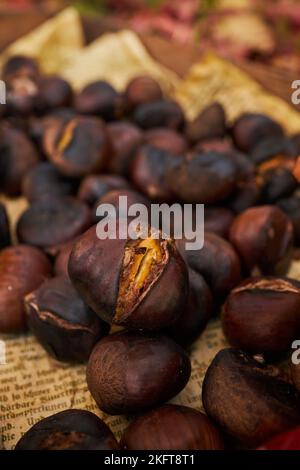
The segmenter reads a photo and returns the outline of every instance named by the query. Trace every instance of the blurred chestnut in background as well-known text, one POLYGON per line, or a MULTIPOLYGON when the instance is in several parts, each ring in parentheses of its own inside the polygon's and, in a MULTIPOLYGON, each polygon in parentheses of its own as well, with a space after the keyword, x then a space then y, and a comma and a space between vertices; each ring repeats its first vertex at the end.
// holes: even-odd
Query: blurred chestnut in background
POLYGON ((52 415, 41 420, 29 429, 16 444, 15 450, 38 450, 42 451, 81 450, 118 450, 119 446, 113 434, 107 425, 96 415, 86 410, 70 409, 52 415))
POLYGON ((224 450, 224 445, 223 440, 219 431, 206 415, 194 409, 184 406, 168 404, 150 411, 134 420, 127 428, 124 433, 120 444, 127 450, 224 450))
POLYGON ((92 223, 91 211, 88 206, 79 200, 70 197, 58 198, 53 197, 52 199, 47 199, 32 203, 28 209, 22 214, 17 223, 17 235, 20 242, 48 250, 51 254, 55 255, 60 245, 72 239, 89 228, 92 223))
POLYGON ((81 90, 81 92, 75 96, 74 104, 77 112, 81 114, 90 115, 94 115, 102 117, 104 120, 108 121, 119 118, 123 113, 123 101, 121 96, 112 85, 105 81, 100 80, 89 84, 81 90))
POLYGON ((139 128, 132 123, 122 122, 112 122, 107 127, 108 134, 110 138, 112 147, 112 151, 110 154, 106 164, 106 170, 111 173, 115 173, 123 175, 127 175, 129 170, 130 164, 136 151, 143 141, 143 134, 139 128))
POLYGON ((255 113, 244 113, 237 118, 233 124, 231 132, 234 143, 237 148, 245 152, 251 152, 258 143, 259 142, 266 138, 274 138, 283 137, 284 135, 282 127, 271 118, 263 114, 255 113))
POLYGON ((69 274, 72 281, 85 302, 105 321, 131 329, 146 330, 161 330, 171 325, 183 310, 187 298, 188 280, 187 269, 174 243, 170 240, 163 240, 157 231, 158 239, 150 235, 150 227, 135 227, 135 236, 144 228, 144 238, 130 239, 119 239, 119 233, 120 229, 126 236, 128 228, 125 222, 121 221, 116 228, 116 239, 111 238, 99 239, 94 226, 78 239, 74 246, 69 261, 69 274))
POLYGON ((266 206, 253 207, 248 209, 237 216, 231 226, 229 239, 240 255, 245 268, 250 272, 266 274, 280 273, 285 273, 289 264, 293 238, 293 228, 291 223, 282 210, 275 206, 265 205, 266 206))
POLYGON ((159 83, 156 80, 149 76, 139 76, 132 79, 128 84, 125 90, 124 94, 127 106, 131 109, 143 104, 159 100, 163 98, 163 93, 159 83))
POLYGON ((189 141, 193 144, 206 139, 223 138, 226 133, 226 117, 224 109, 222 105, 216 102, 204 108, 200 114, 192 121, 187 124, 186 129, 186 135, 189 141))
POLYGON ((270 204, 275 203, 278 199, 286 197, 290 195, 295 190, 297 186, 297 182, 292 173, 289 169, 279 166, 278 167, 270 169, 260 174, 261 195, 261 199, 264 203, 268 203, 270 204))
POLYGON ((39 93, 38 100, 39 101, 38 105, 40 111, 48 111, 52 109, 66 107, 72 104, 73 95, 73 91, 71 85, 67 81, 60 77, 55 75, 49 75, 40 78, 38 82, 39 93))
POLYGON ((101 119, 93 117, 83 117, 77 116, 70 119, 65 122, 61 119, 55 124, 46 129, 43 141, 44 143, 44 149, 48 157, 58 170, 62 174, 67 177, 76 178, 82 177, 91 173, 98 173, 105 167, 105 163, 110 151, 110 141, 104 124, 101 119))
POLYGON ((207 415, 216 423, 236 442, 241 443, 248 447, 255 447, 276 434, 296 426, 300 421, 300 395, 292 385, 281 378, 281 372, 274 367, 265 365, 262 361, 257 360, 237 349, 223 349, 214 358, 207 371, 204 379, 202 391, 202 400, 207 415))
POLYGON ((180 155, 186 152, 188 148, 187 142, 183 135, 176 131, 175 130, 162 127, 151 129, 144 133, 145 143, 149 145, 171 153, 180 155))
POLYGON ((45 279, 51 275, 51 264, 47 257, 40 251, 32 247, 21 245, 5 248, 0 253, 0 331, 3 333, 17 333, 26 329, 26 322, 23 298, 27 294, 38 287, 45 279))
POLYGON ((23 55, 14 55, 7 60, 3 67, 2 76, 3 80, 9 80, 11 76, 17 75, 21 75, 34 77, 38 77, 40 73, 39 68, 38 62, 34 58, 23 55))
POLYGON ((182 348, 169 338, 165 336, 154 336, 128 332, 120 332, 108 336, 99 341, 92 352, 87 367, 87 379, 88 387, 99 408, 104 412, 115 415, 119 414, 138 413, 163 403, 178 394, 186 385, 190 377, 191 367, 189 357, 182 348))
POLYGON ((102 175, 89 175, 84 178, 81 183, 79 187, 78 194, 78 198, 90 206, 92 206, 101 198, 107 193, 113 190, 120 189, 130 189, 130 184, 126 179, 121 176, 112 174, 108 174, 102 175))
POLYGON ((37 152, 33 144, 27 137, 25 133, 8 125, 4 125, 0 131, 1 138, 0 147, 0 192, 2 192, 8 196, 18 196, 21 191, 21 185, 23 177, 38 161, 39 159, 37 152))
POLYGON ((293 225, 294 231, 294 239, 296 244, 300 246, 300 197, 296 195, 287 198, 281 199, 276 202, 276 205, 288 216, 291 221, 293 225))
POLYGON ((224 207, 205 207, 204 213, 205 221, 205 231, 214 233, 219 236, 223 238, 227 238, 229 231, 231 225, 234 219, 234 215, 232 211, 224 207))
POLYGON ((300 331, 300 282, 286 278, 266 277, 258 277, 245 280, 231 291, 223 307, 222 317, 224 333, 231 345, 253 354, 258 353, 278 354, 287 351, 291 346, 292 342, 300 331))
POLYGON ((135 123, 143 129, 147 130, 148 129, 160 127, 165 127, 177 130, 181 129, 183 127, 185 120, 183 112, 180 106, 176 102, 168 100, 158 100, 152 102, 143 104, 137 107, 134 113, 133 119, 135 123))
POLYGON ((30 203, 40 201, 43 199, 75 194, 78 185, 77 181, 62 176, 57 170, 52 163, 43 161, 37 164, 26 173, 22 181, 22 193, 30 203))
POLYGON ((214 152, 208 152, 200 154, 190 155, 177 161, 171 166, 167 174, 167 182, 170 188, 178 198, 186 202, 193 203, 213 204, 222 201, 232 193, 236 186, 237 168, 234 162, 225 154, 214 152))
POLYGON ((25 305, 27 316, 27 323, 37 339, 49 354, 59 361, 72 362, 83 362, 87 361, 93 348, 97 341, 108 334, 109 330, 109 325, 101 320, 82 300, 73 286, 69 278, 63 276, 59 276, 46 281, 36 290, 25 297, 25 305))
POLYGON ((295 146, 292 141, 281 135, 277 136, 273 135, 270 137, 266 137, 258 141, 256 145, 252 148, 251 153, 251 157, 252 161, 256 164, 260 164, 278 156, 283 156, 292 157, 297 155, 297 150, 295 146))
POLYGON ((10 245, 11 241, 10 229, 8 215, 4 204, 0 203, 0 249, 1 249, 9 245, 10 245))
POLYGON ((109 204, 113 206, 116 210, 116 214, 121 217, 127 217, 127 212, 126 208, 129 208, 135 204, 142 204, 148 209, 150 205, 150 202, 143 194, 133 189, 120 188, 122 189, 115 189, 105 193, 96 203, 94 207, 94 214, 96 215, 95 220, 99 220, 97 219, 102 216, 98 212, 98 207, 105 204, 109 204), (125 213, 121 213, 123 208, 120 204, 120 200, 121 196, 122 198, 127 197, 126 204, 125 213))

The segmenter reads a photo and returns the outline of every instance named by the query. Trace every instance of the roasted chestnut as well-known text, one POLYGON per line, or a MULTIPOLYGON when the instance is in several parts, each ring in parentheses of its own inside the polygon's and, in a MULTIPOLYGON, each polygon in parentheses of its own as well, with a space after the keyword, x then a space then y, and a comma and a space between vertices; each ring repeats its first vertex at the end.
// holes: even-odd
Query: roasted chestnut
POLYGON ((282 199, 276 202, 276 205, 288 216, 291 221, 293 225, 294 233, 294 240, 297 245, 300 245, 300 197, 296 195, 291 197, 282 199))
POLYGON ((205 231, 214 233, 218 235, 223 238, 227 238, 229 231, 231 225, 234 219, 234 215, 231 210, 223 207, 205 207, 204 215, 205 217, 205 231))
POLYGON ((163 100, 157 100, 137 106, 133 118, 135 123, 143 129, 149 129, 159 127, 165 127, 177 130, 182 128, 185 120, 183 112, 181 108, 177 103, 173 101, 163 100))
POLYGON ((78 195, 79 199, 91 206, 92 206, 107 193, 113 190, 124 189, 129 189, 130 186, 127 180, 121 176, 117 175, 89 175, 83 179, 81 183, 78 191, 78 195))
POLYGON ((143 104, 159 100, 163 98, 163 93, 161 88, 159 84, 156 80, 149 76, 139 76, 132 79, 128 84, 125 90, 124 94, 127 106, 131 109, 143 104))
POLYGON ((258 140, 257 144, 255 144, 251 151, 251 158, 255 164, 260 164, 274 158, 280 156, 293 157, 297 155, 297 150, 295 146, 292 141, 281 135, 277 137, 273 135, 271 137, 267 137, 258 140))
POLYGON ((1 249, 9 245, 10 245, 11 241, 10 230, 8 215, 4 204, 0 203, 0 249, 1 249))
POLYGON ((275 203, 278 199, 290 196, 297 187, 297 182, 292 173, 288 168, 280 167, 275 167, 277 168, 272 168, 260 174, 261 196, 261 201, 270 204, 275 203))
POLYGON ((66 107, 72 104, 73 95, 73 91, 71 85, 67 81, 60 77, 55 75, 50 75, 48 76, 41 77, 38 83, 39 92, 38 101, 38 110, 44 111, 48 111, 52 109, 66 107))
POLYGON ((190 407, 168 404, 150 411, 134 420, 124 432, 121 442, 122 447, 128 450, 224 450, 224 443, 219 431, 206 415, 190 407))
POLYGON ((300 421, 300 395, 295 388, 281 377, 281 372, 273 366, 267 366, 261 361, 256 359, 237 349, 223 349, 216 356, 208 368, 204 379, 202 391, 202 399, 205 410, 208 416, 224 430, 235 442, 239 442, 248 447, 255 447, 276 434, 296 426, 300 421))
POLYGON ((59 276, 46 281, 36 290, 25 297, 25 305, 27 316, 27 322, 31 330, 42 345, 49 354, 59 361, 72 362, 83 362, 87 361, 94 346, 99 339, 108 334, 109 329, 109 325, 101 320, 82 300, 73 286, 69 278, 63 276, 59 276))
POLYGON ((195 118, 195 120, 188 123, 186 129, 186 134, 189 141, 193 144, 206 139, 223 138, 226 132, 226 117, 225 112, 223 106, 219 103, 216 102, 204 108, 200 114, 195 118))
POLYGON ((143 141, 143 135, 140 129, 133 124, 125 122, 112 122, 106 127, 111 141, 112 151, 107 160, 106 169, 109 173, 115 173, 125 175, 129 174, 128 173, 131 161, 136 151, 143 141))
POLYGON ((188 144, 184 136, 178 132, 172 129, 160 127, 148 130, 144 134, 145 143, 149 145, 160 149, 176 155, 180 155, 185 153, 188 148, 188 144))
POLYGON ((53 450, 118 450, 119 446, 113 434, 109 428, 102 420, 92 413, 84 410, 70 409, 55 414, 41 420, 28 430, 16 444, 15 450, 42 450, 46 451, 53 450))
POLYGON ((150 202, 144 195, 133 189, 129 189, 123 188, 125 189, 117 189, 111 190, 105 193, 96 203, 94 207, 94 213, 98 216, 98 207, 105 204, 109 204, 115 208, 117 216, 118 214, 121 217, 127 217, 127 207, 128 209, 135 204, 141 204, 147 208, 149 208, 150 202), (123 208, 120 204, 120 198, 126 198, 126 207, 123 213, 123 208))
POLYGON ((68 272, 68 268, 69 258, 74 244, 76 240, 77 239, 72 239, 59 247, 59 249, 55 257, 54 268, 54 273, 57 277, 62 275, 66 277, 70 276, 69 275, 68 272))
POLYGON ((109 83, 101 80, 89 84, 81 90, 81 91, 75 98, 74 103, 76 111, 81 114, 100 116, 107 121, 115 119, 122 116, 124 106, 122 97, 109 83))
POLYGON ((0 331, 3 333, 17 333, 26 329, 26 320, 23 299, 26 294, 37 288, 45 279, 51 275, 51 264, 47 257, 40 251, 32 247, 21 245, 11 247, 7 247, 0 252, 0 331))
POLYGON ((178 394, 186 385, 190 377, 191 369, 189 358, 183 349, 169 338, 164 336, 157 336, 143 335, 139 333, 119 332, 108 336, 99 341, 92 352, 87 367, 87 381, 90 392, 101 410, 110 414, 119 414, 138 413, 163 403, 178 394))

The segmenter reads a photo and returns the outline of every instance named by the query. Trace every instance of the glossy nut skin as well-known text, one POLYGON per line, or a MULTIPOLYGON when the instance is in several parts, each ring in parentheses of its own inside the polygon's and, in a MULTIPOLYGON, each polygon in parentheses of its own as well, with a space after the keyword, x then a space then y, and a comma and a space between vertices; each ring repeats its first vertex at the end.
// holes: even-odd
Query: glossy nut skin
POLYGON ((39 91, 39 107, 43 112, 48 111, 52 109, 66 107, 72 104, 73 95, 73 91, 71 85, 65 80, 58 76, 54 75, 50 75, 40 78, 38 83, 39 91))
POLYGON ((189 358, 182 348, 170 339, 164 336, 154 336, 128 332, 119 332, 108 336, 97 343, 90 357, 87 368, 87 381, 90 392, 101 410, 110 414, 121 414, 138 413, 158 405, 177 395, 186 385, 190 377, 191 369, 189 358))
POLYGON ((224 450, 224 445, 223 440, 218 430, 205 414, 190 407, 168 404, 150 411, 134 420, 127 428, 124 433, 121 441, 121 445, 124 449, 131 450, 224 450))
POLYGON ((42 450, 46 451, 53 450, 118 450, 119 446, 113 434, 109 428, 102 420, 92 413, 84 410, 70 409, 55 414, 41 420, 28 430, 17 443, 15 450, 42 450))
POLYGON ((4 204, 0 203, 0 249, 4 248, 9 245, 10 245, 11 241, 11 239, 9 223, 8 215, 4 204))
POLYGON ((113 122, 107 125, 107 131, 111 141, 112 151, 107 160, 106 167, 107 172, 123 175, 127 175, 129 170, 130 164, 139 146, 143 143, 144 137, 142 132, 138 127, 131 123, 123 122, 113 122))
POLYGON ((229 209, 221 207, 205 207, 204 215, 205 219, 205 229, 207 232, 211 232, 216 234, 223 238, 227 238, 228 236, 230 227, 234 219, 234 213, 229 209))
POLYGON ((281 372, 274 367, 265 365, 238 349, 223 349, 214 358, 207 371, 204 379, 202 391, 202 400, 207 415, 217 424, 236 442, 252 448, 257 446, 274 435, 300 424, 300 395, 292 385, 281 378, 281 372))
POLYGON ((239 257, 230 243, 217 235, 213 233, 205 232, 204 237, 204 245, 202 249, 198 250, 185 250, 186 239, 176 241, 177 246, 187 265, 198 273, 202 275, 212 290, 213 294, 217 294, 222 296, 226 294, 240 282, 241 274, 241 269, 239 257))
POLYGON ((102 117, 104 120, 109 121, 117 118, 121 116, 123 112, 123 100, 117 91, 107 82, 100 80, 89 84, 81 90, 81 92, 75 97, 74 104, 76 111, 81 114, 88 115, 94 115, 102 117))
POLYGON ((221 104, 216 102, 204 108, 200 114, 195 118, 195 120, 187 124, 186 133, 187 137, 190 142, 194 144, 202 140, 208 139, 219 138, 223 138, 226 132, 226 117, 224 109, 221 104))
POLYGON ((78 198, 90 206, 92 206, 101 198, 107 193, 113 190, 124 189, 129 189, 130 185, 126 179, 119 175, 109 174, 103 175, 89 175, 84 178, 81 183, 79 187, 78 194, 78 198))
POLYGON ((250 353, 280 354, 288 350, 300 330, 300 320, 299 316, 300 304, 300 282, 286 278, 264 277, 259 277, 245 280, 231 291, 223 307, 222 318, 224 333, 231 345, 250 353))
POLYGON ((36 290, 25 297, 25 305, 27 316, 27 323, 37 339, 51 356, 60 361, 78 363, 87 361, 96 342, 109 333, 109 325, 103 322, 82 300, 73 286, 69 278, 62 276, 58 276, 46 281, 36 290))
POLYGON ((17 224, 17 235, 20 242, 35 246, 47 250, 53 250, 54 255, 58 246, 74 238, 91 226, 92 222, 91 212, 88 206, 74 198, 69 197, 59 198, 55 198, 42 200, 34 203, 22 214, 17 224))
POLYGON ((161 127, 151 129, 145 132, 144 135, 145 143, 152 146, 171 153, 176 155, 180 155, 185 153, 188 149, 188 144, 184 136, 178 132, 172 129, 161 127))
POLYGON ((281 199, 275 203, 288 217, 291 221, 293 225, 294 233, 294 241, 298 247, 300 244, 300 197, 295 195, 288 198, 281 199))
POLYGON ((146 103, 137 107, 134 113, 133 118, 134 122, 143 129, 147 130, 150 129, 160 127, 165 127, 173 129, 178 130, 182 128, 185 120, 183 112, 179 105, 173 101, 163 100, 158 100, 150 103, 146 103))
POLYGON ((216 152, 205 152, 205 153, 190 155, 177 161, 169 170, 166 176, 167 182, 170 188, 180 200, 189 203, 215 204, 225 199, 232 193, 236 186, 237 170, 236 164, 228 158, 228 155, 216 152))
POLYGON ((42 200, 43 199, 61 196, 67 196, 75 193, 78 184, 76 180, 63 177, 51 163, 46 161, 42 161, 29 170, 25 175, 22 181, 22 193, 30 203, 42 200))
POLYGON ((231 132, 234 143, 237 148, 247 153, 253 149, 262 139, 283 136, 283 131, 280 125, 269 117, 263 114, 249 113, 245 113, 238 117, 234 123, 231 132))
POLYGON ((0 331, 3 333, 17 333, 26 329, 26 322, 24 304, 23 300, 25 295, 37 288, 45 279, 51 275, 51 265, 49 260, 43 253, 35 248, 23 245, 17 245, 17 246, 5 248, 0 253, 0 331))
POLYGON ((58 251, 55 257, 54 266, 54 275, 57 276, 63 276, 67 277, 69 276, 68 272, 68 268, 69 258, 74 244, 77 239, 77 238, 71 240, 60 246, 58 251))
POLYGON ((2 128, 1 132, 0 155, 0 191, 9 196, 13 197, 20 195, 22 180, 27 171, 28 171, 38 162, 39 158, 35 148, 24 132, 7 125, 2 128))
POLYGON ((229 238, 231 242, 238 252, 245 267, 250 272, 254 272, 263 274, 286 273, 290 258, 290 251, 293 240, 293 227, 287 216, 276 206, 266 205, 264 206, 254 207, 250 208, 238 215, 231 226, 229 238))
POLYGON ((79 178, 85 176, 90 173, 98 173, 104 168, 106 160, 110 151, 110 143, 104 123, 101 119, 94 117, 76 116, 62 123, 62 119, 57 121, 57 124, 46 130, 43 141, 44 149, 49 159, 64 177, 79 178))
MULTIPOLYGON (((79 293, 88 305, 106 322, 136 330, 161 330, 171 325, 181 313, 187 297, 188 287, 188 273, 184 262, 172 241, 159 239, 155 240, 149 238, 133 240, 129 239, 98 239, 95 226, 89 229, 78 241, 74 246, 69 261, 69 275, 79 293)), ((116 236, 120 230, 127 232, 127 226, 125 222, 121 222, 117 227, 116 236)))
POLYGON ((163 93, 161 88, 159 84, 156 80, 149 76, 138 76, 131 80, 128 84, 125 90, 124 94, 127 105, 129 109, 135 108, 137 106, 154 101, 159 100, 163 98, 163 93))

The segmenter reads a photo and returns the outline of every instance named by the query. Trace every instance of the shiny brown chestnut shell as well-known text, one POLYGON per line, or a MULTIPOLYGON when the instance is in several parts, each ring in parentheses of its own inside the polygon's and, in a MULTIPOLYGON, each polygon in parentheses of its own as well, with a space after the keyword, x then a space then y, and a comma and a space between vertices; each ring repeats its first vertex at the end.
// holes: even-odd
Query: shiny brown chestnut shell
POLYGON ((178 130, 182 128, 185 120, 183 112, 180 106, 176 102, 167 100, 158 100, 152 102, 143 104, 137 107, 134 112, 133 119, 136 124, 143 129, 147 130, 148 129, 160 127, 165 127, 173 129, 178 130))
POLYGON ((262 361, 257 360, 238 349, 223 349, 214 358, 207 371, 204 379, 202 391, 202 400, 207 415, 217 424, 235 441, 249 447, 256 447, 274 435, 296 426, 300 421, 300 395, 292 385, 281 378, 281 373, 277 368, 265 365, 262 361))
POLYGON ((55 414, 43 419, 30 428, 22 437, 16 445, 15 450, 41 450, 48 451, 52 450, 56 451, 63 450, 118 450, 119 446, 113 434, 107 425, 93 413, 84 410, 70 409, 55 414))
POLYGON ((130 184, 126 179, 121 176, 112 174, 106 174, 104 175, 89 175, 84 178, 81 183, 78 192, 78 198, 90 206, 92 206, 107 193, 113 190, 124 189, 130 189, 130 184))
POLYGON ((132 79, 128 84, 124 92, 124 95, 126 102, 128 108, 131 109, 143 104, 162 99, 163 97, 163 93, 161 88, 159 84, 156 80, 149 76, 139 76, 132 79))
POLYGON ((204 108, 200 114, 192 121, 187 124, 186 131, 186 135, 188 139, 191 143, 196 143, 206 139, 223 138, 226 132, 226 117, 225 112, 223 107, 220 103, 216 102, 204 108))
POLYGON ((46 75, 48 76, 41 77, 38 82, 38 102, 39 110, 44 111, 48 111, 52 109, 66 107, 72 104, 73 95, 73 91, 71 85, 67 81, 60 77, 56 75, 46 75))
POLYGON ((205 229, 207 232, 211 232, 216 234, 223 238, 227 238, 228 236, 230 227, 234 219, 234 215, 231 210, 223 207, 205 207, 204 213, 205 221, 205 229))
POLYGON ((101 410, 110 414, 119 414, 138 413, 158 405, 177 395, 185 386, 189 379, 191 371, 190 360, 184 350, 169 338, 160 335, 154 336, 128 332, 119 332, 108 336, 97 343, 90 357, 87 368, 87 381, 90 392, 101 410))
POLYGON ((90 83, 82 89, 80 93, 75 96, 74 103, 75 108, 78 113, 86 115, 95 115, 103 118, 104 120, 109 121, 120 117, 123 113, 124 104, 121 95, 115 90, 113 86, 102 80, 90 83))
POLYGON ((131 123, 125 122, 113 122, 107 125, 107 130, 110 140, 111 140, 112 150, 107 160, 106 167, 107 172, 123 175, 127 175, 128 173, 131 162, 138 148, 143 142, 144 139, 142 131, 138 127, 131 123))
POLYGON ((162 127, 158 127, 149 130, 144 133, 144 137, 145 143, 152 146, 171 153, 176 155, 180 155, 185 153, 188 149, 188 144, 184 136, 178 132, 172 129, 162 127))
POLYGON ((197 410, 184 406, 168 404, 150 411, 134 420, 127 428, 122 436, 121 445, 125 450, 224 450, 224 445, 223 440, 219 431, 206 415, 197 410))
POLYGON ((294 241, 299 247, 300 243, 300 197, 296 195, 287 198, 281 199, 275 203, 288 217, 291 221, 293 225, 294 233, 294 241))

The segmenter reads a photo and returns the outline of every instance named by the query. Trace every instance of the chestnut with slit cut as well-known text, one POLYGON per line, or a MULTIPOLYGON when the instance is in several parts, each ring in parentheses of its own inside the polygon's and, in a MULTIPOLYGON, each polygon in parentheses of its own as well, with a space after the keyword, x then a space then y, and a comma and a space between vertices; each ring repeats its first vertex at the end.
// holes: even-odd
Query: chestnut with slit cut
POLYGON ((87 379, 88 387, 99 408, 104 412, 115 415, 120 414, 138 413, 163 403, 178 394, 186 385, 190 377, 191 369, 189 357, 183 349, 168 337, 160 335, 153 335, 129 332, 119 332, 108 336, 98 342, 91 354, 87 368, 87 379))
POLYGON ((101 320, 83 301, 79 296, 69 279, 63 276, 59 276, 46 281, 35 291, 25 297, 25 304, 27 316, 27 320, 29 327, 41 344, 49 354, 59 361, 72 362, 83 362, 87 361, 94 346, 99 339, 108 334, 109 330, 109 325, 101 320))
POLYGON ((118 450, 119 446, 113 434, 107 425, 97 416, 89 411, 74 409, 70 409, 55 414, 41 420, 29 429, 16 444, 15 450, 42 450, 46 451, 75 450, 118 450))
POLYGON ((289 350, 293 341, 300 331, 300 282, 287 278, 265 277, 258 277, 245 280, 231 291, 223 307, 222 318, 224 333, 231 345, 253 354, 257 353, 278 354, 289 350))
POLYGON ((11 244, 11 239, 9 223, 8 215, 4 204, 0 203, 0 249, 1 249, 11 244))
POLYGON ((282 372, 275 367, 266 365, 262 360, 257 360, 239 349, 222 349, 215 357, 207 370, 203 383, 202 398, 204 408, 208 416, 235 442, 251 448, 256 447, 273 436, 300 424, 300 396, 295 387, 282 378, 282 372))
MULTIPOLYGON (((188 273, 184 262, 172 241, 162 239, 158 231, 152 228, 159 238, 150 237, 149 227, 145 227, 144 238, 133 239, 113 239, 109 238, 102 240, 97 237, 96 228, 93 227, 80 237, 72 250, 69 262, 69 274, 72 281, 85 302, 105 321, 131 329, 152 330, 161 330, 171 325, 181 313, 187 297, 188 283, 188 273)), ((125 222, 121 221, 117 226, 117 236, 120 230, 127 232, 128 228, 125 222)), ((135 227, 138 232, 141 227, 135 227)))

